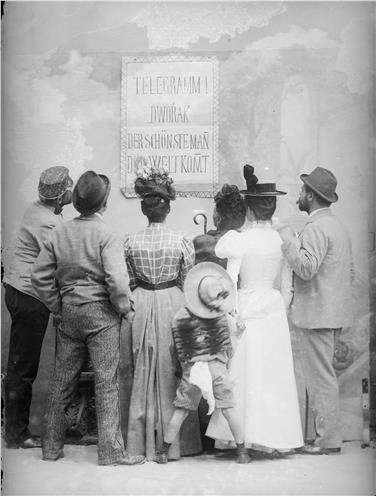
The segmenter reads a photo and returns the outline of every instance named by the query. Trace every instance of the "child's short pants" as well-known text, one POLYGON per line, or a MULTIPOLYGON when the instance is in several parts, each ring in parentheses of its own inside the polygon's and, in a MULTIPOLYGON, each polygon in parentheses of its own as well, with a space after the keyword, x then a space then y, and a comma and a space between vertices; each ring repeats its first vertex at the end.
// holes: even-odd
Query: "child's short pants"
MULTIPOLYGON (((215 404, 216 408, 227 408, 235 406, 235 403, 233 393, 233 385, 229 378, 227 364, 217 359, 208 361, 209 369, 212 377, 213 385, 213 393, 215 400, 215 404)), ((202 394, 201 390, 196 386, 189 382, 190 372, 194 362, 186 362, 181 364, 183 373, 176 393, 176 397, 173 404, 177 408, 182 408, 190 410, 197 410, 202 394)))

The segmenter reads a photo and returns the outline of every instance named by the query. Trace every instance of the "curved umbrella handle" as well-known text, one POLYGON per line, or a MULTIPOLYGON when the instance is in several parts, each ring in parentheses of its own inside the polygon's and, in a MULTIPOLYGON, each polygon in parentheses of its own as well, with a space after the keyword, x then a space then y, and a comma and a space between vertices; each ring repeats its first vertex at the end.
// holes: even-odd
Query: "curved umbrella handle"
POLYGON ((194 223, 197 225, 201 224, 199 223, 201 222, 197 221, 197 218, 201 216, 204 220, 204 234, 206 234, 207 230, 207 218, 205 214, 201 212, 195 214, 193 218, 194 223))

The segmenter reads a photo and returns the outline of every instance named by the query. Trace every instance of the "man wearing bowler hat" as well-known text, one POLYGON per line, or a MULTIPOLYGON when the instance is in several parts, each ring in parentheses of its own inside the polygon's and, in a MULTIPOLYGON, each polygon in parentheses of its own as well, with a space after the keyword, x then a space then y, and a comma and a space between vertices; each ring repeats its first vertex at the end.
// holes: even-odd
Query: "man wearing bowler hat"
POLYGON ((316 438, 313 444, 304 446, 300 451, 309 454, 319 454, 340 453, 342 440, 339 423, 339 394, 337 378, 332 364, 334 353, 334 337, 343 327, 352 325, 351 299, 352 267, 352 258, 351 241, 345 228, 332 212, 330 206, 339 199, 336 192, 337 180, 332 172, 322 167, 317 167, 308 175, 303 173, 300 177, 303 183, 298 201, 299 209, 308 213, 308 221, 298 239, 287 232, 279 232, 284 240, 282 249, 294 272, 294 295, 292 303, 292 320, 296 327, 303 354, 303 370, 309 401, 314 413, 316 438))
POLYGON ((79 179, 73 191, 73 205, 80 215, 56 229, 48 242, 44 245, 32 271, 32 282, 39 297, 54 314, 61 315, 61 325, 57 332, 55 368, 48 396, 45 431, 42 441, 43 460, 55 461, 64 456, 63 449, 65 433, 65 411, 78 380, 88 350, 94 371, 95 401, 98 429, 98 464, 103 465, 132 465, 144 462, 143 456, 128 456, 125 451, 120 425, 120 411, 118 375, 121 318, 131 312, 131 301, 128 274, 124 257, 121 237, 107 228, 102 215, 105 210, 110 190, 110 180, 105 176, 88 170, 79 179))
POLYGON ((71 203, 72 199, 71 189, 73 184, 68 168, 61 166, 53 166, 41 172, 38 188, 39 200, 32 203, 25 212, 18 233, 11 263, 6 269, 4 278, 5 294, 5 302, 11 316, 11 325, 8 362, 4 384, 5 400, 5 438, 8 448, 31 448, 40 447, 40 442, 31 435, 29 428, 29 414, 32 397, 32 385, 37 375, 43 339, 47 328, 50 312, 38 296, 31 284, 30 275, 32 267, 40 251, 42 245, 54 228, 62 223, 62 210, 64 205, 71 203))

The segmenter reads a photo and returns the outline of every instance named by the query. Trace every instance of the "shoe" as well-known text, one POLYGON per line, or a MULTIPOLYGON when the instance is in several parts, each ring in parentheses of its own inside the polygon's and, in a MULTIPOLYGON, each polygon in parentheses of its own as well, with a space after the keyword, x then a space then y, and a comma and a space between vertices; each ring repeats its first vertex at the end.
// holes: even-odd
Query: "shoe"
POLYGON ((31 437, 27 439, 22 443, 21 448, 25 449, 36 448, 41 448, 42 446, 40 438, 35 438, 31 437))
POLYGON ((286 454, 283 453, 275 449, 276 450, 274 450, 270 452, 264 452, 264 457, 267 459, 273 460, 282 459, 286 458, 286 454))
POLYGON ((156 463, 161 464, 167 464, 168 462, 168 454, 165 452, 157 452, 156 455, 156 460, 155 458, 156 463))
POLYGON ((315 445, 306 445, 302 447, 297 449, 296 452, 302 454, 318 455, 339 453, 341 452, 341 448, 340 447, 334 448, 323 448, 319 446, 315 445))
POLYGON ((146 457, 141 455, 132 455, 126 454, 124 457, 111 463, 100 463, 99 461, 99 465, 109 466, 126 465, 130 466, 131 465, 137 465, 142 464, 146 462, 146 457))
POLYGON ((246 453, 239 453, 237 457, 236 463, 241 464, 247 464, 251 462, 251 457, 246 453))
POLYGON ((31 437, 29 438, 28 438, 22 442, 15 442, 7 443, 7 448, 10 449, 19 449, 19 448, 23 449, 40 448, 42 447, 41 442, 39 438, 35 438, 31 437))
POLYGON ((44 455, 42 456, 42 460, 47 461, 56 461, 61 458, 64 458, 64 453, 62 449, 61 450, 60 449, 56 455, 44 455))
POLYGON ((146 462, 146 457, 142 455, 133 455, 126 454, 125 456, 116 463, 116 465, 135 465, 142 464, 146 462))
POLYGON ((324 454, 322 448, 316 445, 305 445, 301 447, 296 449, 296 452, 300 454, 320 455, 324 454))
POLYGON ((236 463, 241 464, 246 464, 251 462, 251 458, 246 452, 244 453, 238 453, 236 461, 236 463))
POLYGON ((336 447, 334 448, 322 448, 325 454, 329 455, 330 454, 339 454, 341 453, 341 449, 340 447, 336 447))

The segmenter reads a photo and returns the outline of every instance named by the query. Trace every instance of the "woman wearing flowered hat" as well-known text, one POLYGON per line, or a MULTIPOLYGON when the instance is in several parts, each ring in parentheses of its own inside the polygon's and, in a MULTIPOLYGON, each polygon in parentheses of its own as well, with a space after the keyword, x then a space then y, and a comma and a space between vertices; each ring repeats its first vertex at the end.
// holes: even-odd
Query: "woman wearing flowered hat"
MULTIPOLYGON (((127 440, 127 451, 132 454, 144 454, 150 460, 154 460, 156 453, 162 446, 164 434, 173 411, 173 404, 177 383, 177 362, 171 329, 173 316, 183 303, 182 286, 186 275, 194 263, 194 249, 192 243, 180 234, 166 227, 165 220, 170 210, 170 201, 175 200, 176 194, 171 177, 164 170, 143 168, 138 174, 135 184, 135 192, 141 199, 141 210, 148 220, 148 225, 145 229, 128 236, 125 242, 125 253, 135 307, 135 313, 132 325, 132 339, 134 371, 132 390, 130 401, 127 440)), ((179 439, 171 447, 169 455, 171 459, 177 459, 182 454, 194 454, 201 450, 200 436, 197 415, 192 416, 185 422, 179 439)))
MULTIPOLYGON (((228 258, 227 270, 238 286, 238 308, 240 316, 245 321, 245 330, 238 343, 231 365, 231 376, 235 382, 234 392, 236 403, 236 409, 242 417, 246 447, 263 452, 264 456, 279 457, 283 451, 287 451, 303 446, 303 441, 289 330, 284 301, 288 303, 288 291, 280 291, 277 282, 281 275, 282 263, 282 239, 272 225, 272 217, 276 208, 276 197, 286 193, 277 190, 275 183, 259 183, 252 166, 246 165, 243 170, 248 189, 242 191, 248 204, 247 216, 251 222, 249 228, 239 233, 233 230, 225 234, 216 245, 216 256, 228 258)), ((218 439, 233 442, 233 437, 221 413, 216 410, 213 414, 206 435, 218 439)))

